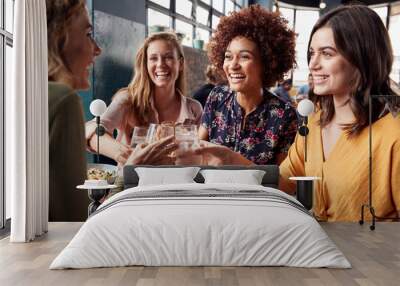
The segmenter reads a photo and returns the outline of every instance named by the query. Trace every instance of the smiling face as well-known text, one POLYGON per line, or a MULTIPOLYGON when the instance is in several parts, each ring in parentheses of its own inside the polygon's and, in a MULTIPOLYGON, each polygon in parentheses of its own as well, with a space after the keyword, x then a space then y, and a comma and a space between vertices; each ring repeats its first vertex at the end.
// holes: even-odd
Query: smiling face
POLYGON ((316 31, 312 37, 309 49, 310 59, 309 64, 309 68, 311 72, 313 81, 314 93, 318 95, 332 95, 336 97, 349 97, 356 78, 357 71, 338 51, 335 43, 332 29, 325 26, 316 31))
POLYGON ((85 90, 90 87, 89 76, 89 70, 94 58, 100 54, 101 50, 92 37, 92 29, 86 9, 81 9, 80 12, 70 18, 70 24, 67 29, 68 42, 63 46, 62 54, 65 60, 66 67, 68 68, 72 76, 72 87, 77 90, 85 90))
POLYGON ((253 91, 259 91, 262 86, 262 70, 260 53, 256 43, 243 37, 235 37, 230 43, 227 48, 225 54, 223 66, 223 69, 228 80, 230 88, 236 92, 247 93, 253 91))
POLYGON ((155 86, 159 88, 170 88, 175 87, 175 83, 179 76, 179 74, 183 67, 183 63, 181 58, 179 56, 177 50, 172 43, 164 40, 156 40, 149 43, 147 50, 147 70, 150 77, 155 86))

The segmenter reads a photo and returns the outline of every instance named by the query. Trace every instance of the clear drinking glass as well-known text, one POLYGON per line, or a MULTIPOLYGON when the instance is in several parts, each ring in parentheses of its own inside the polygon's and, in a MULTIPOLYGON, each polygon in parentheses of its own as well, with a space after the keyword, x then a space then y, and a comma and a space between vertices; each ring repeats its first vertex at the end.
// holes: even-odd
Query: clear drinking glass
MULTIPOLYGON (((165 121, 167 122, 163 122, 157 126, 156 131, 155 140, 160 140, 167 137, 176 135, 175 134, 175 123, 173 122, 165 121)), ((173 158, 175 157, 175 152, 173 151, 166 156, 173 158)))
POLYGON ((198 140, 197 125, 179 125, 175 127, 175 134, 176 140, 179 145, 179 147, 185 149, 189 148, 198 147, 198 140))
POLYGON ((135 126, 137 127, 134 127, 132 136, 131 141, 131 147, 135 148, 137 145, 146 143, 146 140, 148 131, 148 127, 139 126, 135 126))
POLYGON ((199 147, 199 143, 197 125, 179 125, 175 127, 175 135, 176 141, 179 147, 177 151, 179 155, 175 163, 177 165, 200 165, 202 162, 202 156, 196 155, 191 154, 186 156, 185 152, 195 149, 199 147))
POLYGON ((157 131, 160 125, 159 124, 151 123, 149 125, 146 137, 146 143, 150 144, 158 140, 157 135, 157 131))
POLYGON ((168 137, 172 135, 175 135, 175 126, 173 122, 163 122, 158 126, 156 134, 157 133, 156 137, 158 140, 163 138, 168 137))

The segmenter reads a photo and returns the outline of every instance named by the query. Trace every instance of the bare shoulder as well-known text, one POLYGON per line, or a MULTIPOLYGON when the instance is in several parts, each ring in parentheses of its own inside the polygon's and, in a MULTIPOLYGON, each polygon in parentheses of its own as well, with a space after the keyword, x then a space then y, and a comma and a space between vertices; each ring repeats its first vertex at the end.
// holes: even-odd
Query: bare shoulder
POLYGON ((121 89, 113 96, 112 101, 120 104, 124 104, 129 102, 130 98, 128 90, 125 88, 123 89, 121 89))

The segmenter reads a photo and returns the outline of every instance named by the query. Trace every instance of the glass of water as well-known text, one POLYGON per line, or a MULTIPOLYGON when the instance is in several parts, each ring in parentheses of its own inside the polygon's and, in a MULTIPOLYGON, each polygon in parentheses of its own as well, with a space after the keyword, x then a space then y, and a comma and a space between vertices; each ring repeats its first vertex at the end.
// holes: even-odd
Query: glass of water
POLYGON ((148 131, 148 127, 139 126, 135 126, 137 127, 134 127, 132 136, 131 141, 131 147, 134 148, 138 145, 141 144, 147 143, 146 140, 148 131))
MULTIPOLYGON (((196 125, 179 125, 175 127, 175 135, 176 141, 179 147, 178 151, 181 155, 185 155, 185 151, 193 150, 199 147, 198 130, 196 125)), ((200 165, 202 161, 202 156, 198 155, 191 154, 190 156, 179 156, 176 161, 176 165, 200 165)))
POLYGON ((175 126, 174 122, 166 121, 167 122, 162 122, 158 127, 157 132, 157 136, 156 136, 158 140, 163 138, 168 137, 172 135, 175 135, 175 126))
POLYGON ((157 135, 157 131, 160 126, 159 124, 158 124, 153 123, 149 124, 146 137, 146 143, 150 144, 158 140, 157 135))
POLYGON ((179 145, 179 147, 185 149, 194 147, 198 147, 198 142, 197 125, 177 125, 175 128, 175 134, 176 140, 179 145))

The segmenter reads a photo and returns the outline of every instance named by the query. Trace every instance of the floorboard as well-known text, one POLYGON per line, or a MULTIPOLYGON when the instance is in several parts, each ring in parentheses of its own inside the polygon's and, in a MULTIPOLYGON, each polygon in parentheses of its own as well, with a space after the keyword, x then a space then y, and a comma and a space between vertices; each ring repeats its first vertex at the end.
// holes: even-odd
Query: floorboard
POLYGON ((206 286, 224 285, 229 286, 299 285, 310 286, 328 285, 365 286, 392 286, 400 286, 400 224, 393 222, 389 223, 379 222, 375 231, 370 231, 368 225, 361 226, 356 223, 325 223, 321 224, 330 237, 343 252, 352 264, 353 269, 315 269, 280 267, 132 267, 107 268, 78 270, 56 270, 50 271, 48 267, 52 261, 68 243, 80 227, 82 223, 50 223, 48 233, 30 243, 10 243, 8 238, 0 239, 0 285, 4 286, 31 285, 71 286, 76 285, 124 285, 147 286, 178 286, 183 285, 206 286))

